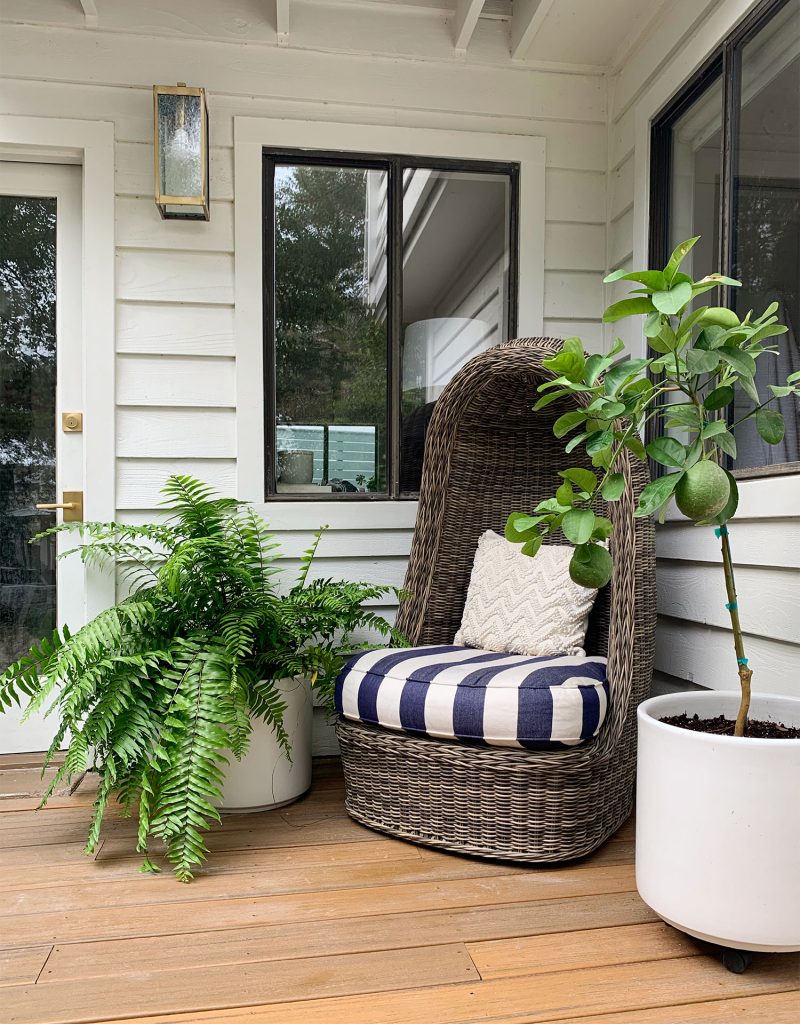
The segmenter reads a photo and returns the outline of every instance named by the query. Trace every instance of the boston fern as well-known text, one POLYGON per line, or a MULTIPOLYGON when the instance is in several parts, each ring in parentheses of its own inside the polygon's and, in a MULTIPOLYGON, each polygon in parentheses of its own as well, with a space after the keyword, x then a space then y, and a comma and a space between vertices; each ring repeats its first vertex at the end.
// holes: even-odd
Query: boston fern
POLYGON ((283 722, 284 706, 273 682, 302 674, 328 694, 345 654, 365 645, 353 636, 369 630, 398 641, 389 623, 362 603, 384 596, 391 588, 308 578, 322 530, 302 557, 299 576, 289 590, 281 590, 276 544, 265 523, 248 504, 215 496, 211 488, 188 476, 172 476, 164 487, 168 517, 162 524, 81 523, 59 525, 46 533, 75 530, 83 542, 67 554, 78 553, 86 564, 116 568, 126 580, 131 595, 74 633, 56 630, 0 675, 0 708, 29 699, 26 715, 47 708, 59 721, 44 766, 67 744, 66 755, 42 801, 44 805, 56 786, 89 769, 100 777, 86 852, 96 849, 107 803, 114 793, 127 813, 138 811, 137 850, 144 854, 144 870, 157 870, 148 852, 151 837, 160 840, 179 880, 188 881, 207 855, 203 834, 219 816, 216 806, 229 756, 240 758, 247 749, 253 715, 270 723, 288 757, 291 753, 283 722))
POLYGON ((535 556, 545 537, 558 531, 575 546, 569 569, 573 581, 588 587, 602 587, 612 578, 612 555, 604 544, 614 531, 611 521, 591 508, 598 496, 611 503, 620 499, 626 486, 617 459, 625 448, 642 461, 649 457, 665 470, 642 490, 634 516, 662 515, 673 496, 679 509, 694 523, 713 527, 719 539, 742 697, 734 732, 743 736, 749 708, 751 679, 739 616, 727 524, 739 505, 736 481, 725 465, 725 456, 736 459, 735 427, 752 418, 759 436, 768 444, 780 444, 785 430, 783 416, 773 405, 781 398, 800 395, 800 371, 760 392, 756 382, 757 362, 779 351, 769 340, 788 331, 777 320, 778 303, 772 303, 761 316, 748 313, 742 320, 729 308, 696 304, 697 297, 721 286, 738 287, 739 282, 714 273, 696 281, 679 268, 699 237, 678 245, 663 270, 617 271, 605 278, 606 283, 623 280, 636 286, 631 296, 605 309, 604 322, 612 323, 631 316, 643 317, 643 332, 650 355, 622 359, 623 343, 618 339, 608 354, 586 356, 580 338, 567 338, 561 351, 543 362, 554 378, 540 385, 536 411, 565 396, 578 396, 579 405, 554 421, 554 435, 565 440, 565 454, 583 447, 596 471, 565 465, 556 494, 528 513, 512 513, 506 525, 506 538, 521 544, 524 553, 535 556), (750 404, 742 413, 734 402, 738 394, 750 404), (645 445, 641 438, 647 426, 652 439, 645 445))

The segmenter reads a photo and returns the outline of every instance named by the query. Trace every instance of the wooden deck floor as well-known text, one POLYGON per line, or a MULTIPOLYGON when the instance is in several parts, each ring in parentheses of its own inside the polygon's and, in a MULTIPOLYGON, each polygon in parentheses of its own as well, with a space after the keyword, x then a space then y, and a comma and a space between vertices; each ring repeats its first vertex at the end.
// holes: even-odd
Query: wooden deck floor
POLYGON ((229 817, 211 839, 214 855, 206 871, 190 886, 178 884, 169 874, 143 876, 132 853, 132 823, 113 819, 94 861, 81 855, 91 791, 57 797, 46 810, 35 812, 38 773, 23 756, 0 763, 0 1023, 35 1024, 121 1020, 143 1024, 484 1024, 573 1021, 613 1024, 680 1024, 739 1021, 796 1024, 800 1018, 800 960, 797 955, 759 956, 747 974, 737 977, 699 952, 694 943, 660 923, 636 896, 631 829, 628 825, 589 861, 558 869, 523 869, 445 855, 381 837, 353 823, 344 813, 342 784, 337 762, 320 763, 311 795, 291 807, 261 815, 229 817))

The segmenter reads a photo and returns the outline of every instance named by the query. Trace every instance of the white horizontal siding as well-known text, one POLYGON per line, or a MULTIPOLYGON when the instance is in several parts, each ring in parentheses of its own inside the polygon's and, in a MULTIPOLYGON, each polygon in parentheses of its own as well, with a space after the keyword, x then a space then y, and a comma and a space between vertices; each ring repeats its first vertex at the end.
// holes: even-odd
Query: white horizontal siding
MULTIPOLYGON (((101 31, 85 31, 78 6, 44 0, 35 7, 9 0, 4 10, 3 106, 18 115, 110 120, 115 125, 117 354, 116 499, 120 515, 144 521, 157 512, 165 479, 172 473, 191 473, 229 495, 235 492, 237 447, 235 402, 233 117, 243 115, 530 135, 546 139, 546 333, 558 336, 580 335, 592 351, 603 347, 601 278, 606 258, 606 175, 608 166, 605 80, 600 74, 563 73, 509 64, 503 23, 481 22, 467 59, 454 60, 447 16, 405 7, 403 19, 374 9, 335 14, 345 54, 335 53, 338 37, 328 34, 319 48, 277 48, 264 10, 239 29, 223 5, 199 4, 177 30, 163 9, 110 2, 104 6, 101 31), (209 100, 211 220, 207 223, 162 221, 153 205, 152 83, 178 78, 207 87, 209 100), (413 43, 441 54, 431 61, 402 59, 402 51, 413 43), (369 52, 353 53, 373 32, 369 52), (399 31, 378 33, 375 27, 386 22, 399 31)), ((313 527, 330 522, 317 571, 330 576, 401 585, 412 535, 415 505, 407 502, 340 504, 331 502, 258 506, 279 534, 288 568, 294 568, 313 527)), ((308 23, 303 32, 323 31, 308 23)))

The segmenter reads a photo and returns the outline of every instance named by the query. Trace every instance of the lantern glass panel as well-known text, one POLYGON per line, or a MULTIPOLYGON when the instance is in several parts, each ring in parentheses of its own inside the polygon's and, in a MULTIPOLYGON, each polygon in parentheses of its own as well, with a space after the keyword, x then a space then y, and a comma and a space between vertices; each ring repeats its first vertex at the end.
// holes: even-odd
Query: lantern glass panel
POLYGON ((162 194, 166 196, 189 197, 202 195, 203 158, 202 153, 202 111, 200 96, 168 94, 160 94, 158 98, 159 168, 162 194))

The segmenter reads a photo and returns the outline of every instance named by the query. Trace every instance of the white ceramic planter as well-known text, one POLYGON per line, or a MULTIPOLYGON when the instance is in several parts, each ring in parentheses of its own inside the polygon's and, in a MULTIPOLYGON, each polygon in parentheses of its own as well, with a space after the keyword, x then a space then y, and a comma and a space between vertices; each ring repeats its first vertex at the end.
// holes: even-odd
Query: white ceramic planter
POLYGON ((290 803, 304 794, 310 786, 312 765, 311 748, 313 709, 309 681, 301 677, 279 680, 276 684, 287 706, 283 721, 291 744, 291 762, 277 742, 274 731, 261 719, 254 720, 249 748, 242 760, 238 762, 232 754, 228 754, 230 763, 226 771, 221 808, 224 812, 241 813, 277 807, 290 803))
MULTIPOLYGON (((638 709, 638 767, 636 825, 636 873, 638 889, 644 901, 668 923, 697 938, 743 950, 789 951, 800 950, 800 740, 752 739, 696 733, 662 723, 661 718, 683 712, 705 718, 722 714, 735 719, 739 699, 736 693, 711 691, 663 695, 645 701, 638 709)), ((750 717, 800 726, 800 700, 782 696, 754 695, 750 717)))

